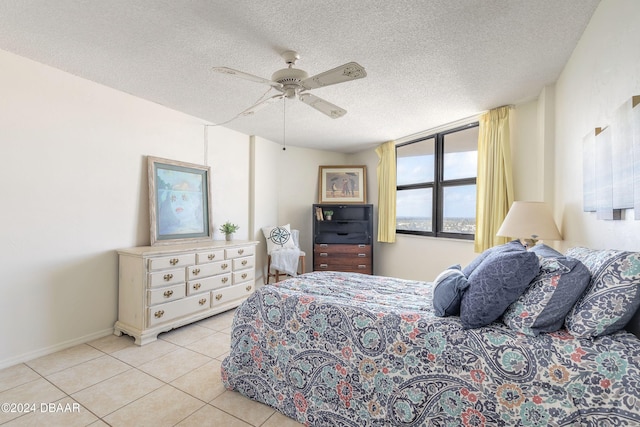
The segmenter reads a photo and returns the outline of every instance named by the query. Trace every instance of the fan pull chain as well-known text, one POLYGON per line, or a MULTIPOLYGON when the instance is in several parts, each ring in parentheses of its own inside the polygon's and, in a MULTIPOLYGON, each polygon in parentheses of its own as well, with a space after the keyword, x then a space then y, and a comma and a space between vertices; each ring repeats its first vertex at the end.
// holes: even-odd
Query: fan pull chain
POLYGON ((283 97, 283 146, 282 150, 286 152, 286 101, 287 97, 283 97))

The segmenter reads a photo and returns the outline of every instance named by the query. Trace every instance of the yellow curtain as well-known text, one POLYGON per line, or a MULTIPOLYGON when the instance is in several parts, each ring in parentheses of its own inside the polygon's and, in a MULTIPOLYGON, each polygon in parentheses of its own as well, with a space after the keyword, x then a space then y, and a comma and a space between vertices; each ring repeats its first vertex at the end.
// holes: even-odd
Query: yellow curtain
POLYGON ((378 242, 384 242, 391 243, 395 242, 396 232, 396 160, 395 141, 389 141, 377 147, 375 151, 379 158, 377 169, 378 193, 378 242))
POLYGON ((512 167, 509 130, 509 106, 503 106, 485 113, 480 119, 479 126, 476 216, 475 251, 480 252, 493 246, 508 242, 508 238, 495 236, 503 221, 514 199, 513 190, 512 167))

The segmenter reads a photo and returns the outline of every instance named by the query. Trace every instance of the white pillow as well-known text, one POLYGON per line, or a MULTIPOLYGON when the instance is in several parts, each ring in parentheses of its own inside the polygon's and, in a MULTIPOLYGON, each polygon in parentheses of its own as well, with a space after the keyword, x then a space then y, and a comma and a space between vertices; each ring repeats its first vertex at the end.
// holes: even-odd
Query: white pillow
POLYGON ((274 250, 285 248, 296 248, 290 229, 290 223, 282 226, 275 226, 263 227, 262 230, 267 243, 267 250, 269 254, 274 250))

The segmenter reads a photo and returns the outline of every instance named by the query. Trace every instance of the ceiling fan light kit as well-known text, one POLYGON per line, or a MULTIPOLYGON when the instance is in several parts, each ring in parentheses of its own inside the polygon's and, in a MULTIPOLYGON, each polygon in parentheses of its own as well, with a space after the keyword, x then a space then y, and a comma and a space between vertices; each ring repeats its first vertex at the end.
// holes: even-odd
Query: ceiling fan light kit
POLYGON ((239 114, 245 116, 253 114, 257 111, 285 97, 290 99, 297 97, 304 103, 332 118, 338 118, 346 115, 346 110, 305 91, 322 87, 354 80, 366 77, 366 72, 364 68, 355 62, 350 62, 335 68, 310 77, 306 71, 292 67, 301 56, 296 52, 289 50, 282 53, 281 55, 288 67, 277 71, 272 75, 271 80, 226 67, 216 67, 212 69, 217 72, 255 82, 269 85, 282 93, 259 102, 239 114))

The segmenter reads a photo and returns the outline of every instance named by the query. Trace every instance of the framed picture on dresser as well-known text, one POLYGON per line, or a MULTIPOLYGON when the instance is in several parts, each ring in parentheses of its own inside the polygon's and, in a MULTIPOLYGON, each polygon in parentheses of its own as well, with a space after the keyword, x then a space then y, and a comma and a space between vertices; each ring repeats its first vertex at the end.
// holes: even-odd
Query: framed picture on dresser
POLYGON ((343 203, 366 204, 366 166, 319 166, 319 203, 343 203))
POLYGON ((211 218, 210 183, 210 166, 200 165, 148 156, 149 203, 150 213, 150 234, 151 246, 192 242, 211 241, 213 236, 213 228, 211 218))

